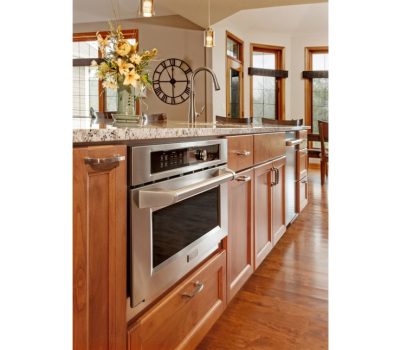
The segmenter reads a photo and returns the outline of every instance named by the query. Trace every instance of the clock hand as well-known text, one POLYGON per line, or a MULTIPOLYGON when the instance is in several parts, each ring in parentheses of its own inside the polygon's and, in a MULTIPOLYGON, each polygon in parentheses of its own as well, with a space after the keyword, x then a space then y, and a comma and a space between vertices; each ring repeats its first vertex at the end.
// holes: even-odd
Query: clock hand
POLYGON ((168 70, 168 68, 166 68, 166 70, 170 79, 172 80, 172 77, 168 70))
POLYGON ((174 99, 175 95, 174 88, 174 84, 172 84, 172 96, 174 99))

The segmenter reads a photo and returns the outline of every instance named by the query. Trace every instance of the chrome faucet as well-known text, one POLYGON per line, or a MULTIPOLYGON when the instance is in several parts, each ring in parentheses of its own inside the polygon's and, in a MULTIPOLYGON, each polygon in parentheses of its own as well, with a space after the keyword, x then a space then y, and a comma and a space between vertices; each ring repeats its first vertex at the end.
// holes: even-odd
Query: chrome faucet
POLYGON ((215 90, 220 90, 220 87, 217 78, 215 74, 210 68, 206 67, 199 67, 193 72, 190 78, 190 87, 189 106, 188 121, 190 124, 194 124, 195 120, 198 115, 196 112, 195 105, 195 94, 194 81, 195 77, 199 72, 204 71, 210 73, 213 79, 214 85, 215 90))

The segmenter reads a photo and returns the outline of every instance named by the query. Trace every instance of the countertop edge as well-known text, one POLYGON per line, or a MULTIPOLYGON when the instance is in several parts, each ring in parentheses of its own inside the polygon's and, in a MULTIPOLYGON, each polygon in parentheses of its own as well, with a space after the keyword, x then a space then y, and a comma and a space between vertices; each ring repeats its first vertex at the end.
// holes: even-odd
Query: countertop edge
POLYGON ((201 137, 214 137, 229 136, 251 134, 267 133, 293 131, 306 130, 311 128, 308 126, 262 126, 258 127, 239 127, 197 128, 164 128, 156 127, 136 128, 96 129, 73 129, 73 145, 80 146, 101 143, 122 143, 127 141, 142 140, 169 139, 174 138, 201 137))

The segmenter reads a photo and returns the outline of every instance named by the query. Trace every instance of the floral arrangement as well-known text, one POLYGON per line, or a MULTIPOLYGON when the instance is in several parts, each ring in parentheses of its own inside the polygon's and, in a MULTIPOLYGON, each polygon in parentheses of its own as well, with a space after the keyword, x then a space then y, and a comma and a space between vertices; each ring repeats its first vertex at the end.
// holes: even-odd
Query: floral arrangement
POLYGON ((92 61, 92 66, 97 66, 97 75, 102 84, 106 88, 116 89, 119 87, 151 87, 151 81, 149 77, 148 67, 150 62, 157 54, 157 49, 140 53, 137 52, 138 43, 131 44, 125 39, 120 26, 116 28, 110 23, 110 33, 104 38, 97 32, 97 39, 102 57, 104 61, 98 65, 96 61, 92 61))

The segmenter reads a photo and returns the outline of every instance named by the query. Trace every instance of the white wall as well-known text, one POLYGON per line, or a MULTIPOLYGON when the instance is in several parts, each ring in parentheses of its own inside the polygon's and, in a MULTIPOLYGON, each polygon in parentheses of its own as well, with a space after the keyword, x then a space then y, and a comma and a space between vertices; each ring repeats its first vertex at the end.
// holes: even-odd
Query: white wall
POLYGON ((250 78, 247 73, 250 62, 250 43, 281 46, 285 47, 285 69, 289 71, 289 76, 286 80, 285 111, 285 119, 304 118, 304 81, 301 77, 301 73, 304 69, 304 49, 308 46, 322 46, 328 45, 328 21, 313 26, 311 14, 320 13, 327 14, 327 5, 323 4, 310 5, 288 6, 280 8, 241 11, 213 25, 216 37, 216 45, 212 53, 212 66, 217 75, 221 86, 221 90, 213 93, 213 111, 214 115, 226 116, 226 82, 225 73, 226 69, 225 54, 225 43, 226 31, 230 32, 244 41, 244 117, 250 117, 250 78), (283 22, 277 16, 283 17, 287 14, 287 25, 283 22), (263 28, 262 20, 268 25, 268 29, 263 28), (260 18, 260 10, 265 14, 265 18, 260 18), (306 16, 311 15, 310 22, 306 16), (293 21, 297 23, 297 27, 293 25, 293 21), (274 18, 274 22, 268 20, 274 18), (326 29, 322 27, 326 24, 326 29))
MULTIPOLYGON (((203 32, 199 30, 176 28, 166 26, 138 23, 133 20, 125 20, 119 22, 124 30, 134 28, 139 30, 139 42, 140 50, 144 50, 157 48, 159 53, 157 57, 158 61, 151 64, 151 72, 163 60, 169 58, 176 58, 183 59, 193 69, 205 65, 205 55, 203 43, 203 32)), ((167 113, 168 120, 174 120, 187 121, 188 100, 178 105, 170 105, 163 102, 151 91, 147 91, 147 96, 144 101, 149 106, 147 110, 142 111, 146 113, 158 113, 163 112, 167 113)), ((74 32, 95 32, 103 30, 108 32, 109 28, 108 23, 104 22, 95 22, 97 23, 74 24, 74 32)), ((199 76, 196 80, 196 98, 198 111, 205 103, 205 79, 199 76)), ((199 118, 199 122, 204 120, 204 114, 199 118)))

